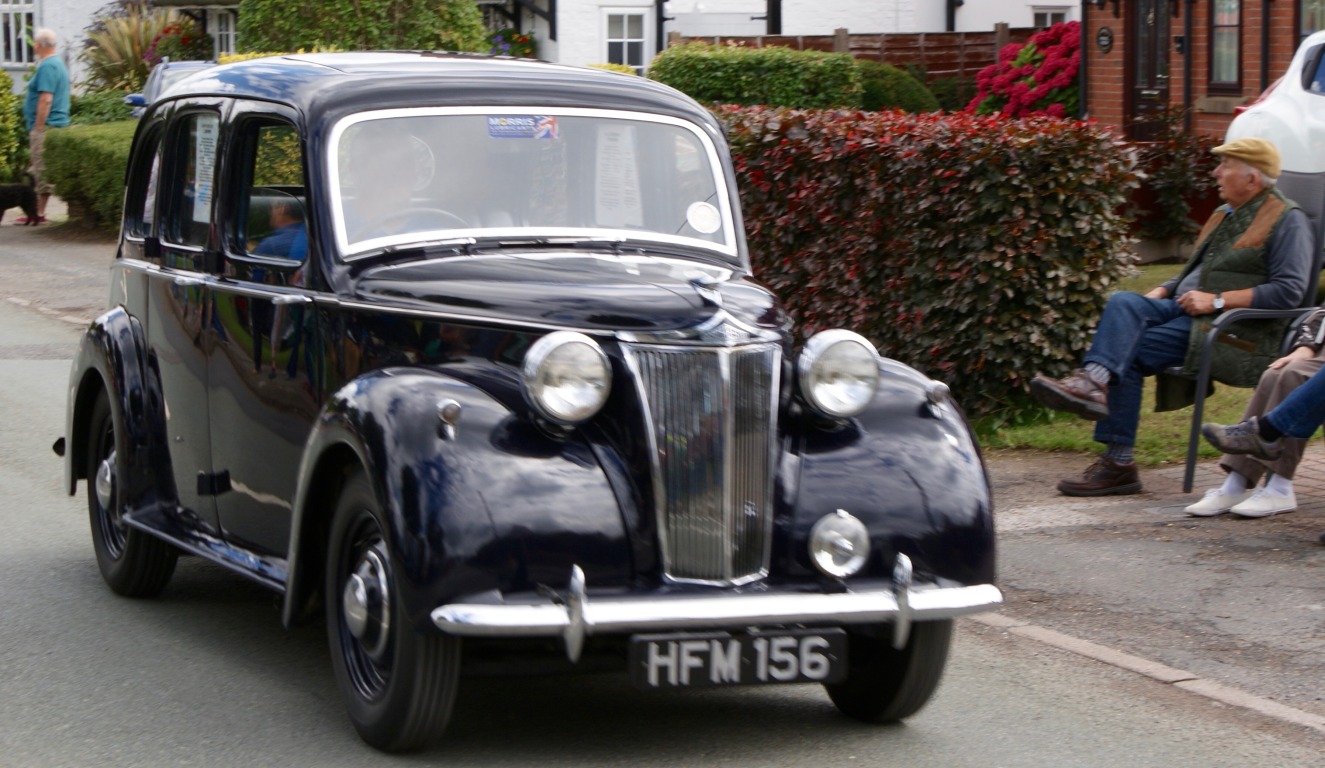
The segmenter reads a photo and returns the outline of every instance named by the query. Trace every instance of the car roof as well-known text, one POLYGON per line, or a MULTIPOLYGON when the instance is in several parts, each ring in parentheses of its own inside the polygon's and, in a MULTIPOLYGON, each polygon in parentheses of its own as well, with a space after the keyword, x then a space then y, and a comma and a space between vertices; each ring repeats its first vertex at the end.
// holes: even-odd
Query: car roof
POLYGON ((413 108, 433 106, 530 106, 623 109, 666 114, 717 127, 710 113, 694 100, 669 87, 638 76, 524 59, 463 53, 406 51, 296 54, 247 60, 205 69, 170 87, 170 97, 214 95, 274 101, 291 105, 314 122, 368 109, 413 108))

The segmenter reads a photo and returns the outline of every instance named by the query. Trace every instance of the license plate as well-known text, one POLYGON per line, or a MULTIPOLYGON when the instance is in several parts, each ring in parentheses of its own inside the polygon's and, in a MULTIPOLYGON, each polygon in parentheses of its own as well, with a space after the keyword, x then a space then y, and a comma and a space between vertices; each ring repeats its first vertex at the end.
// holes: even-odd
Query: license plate
POLYGON ((846 673, 847 634, 841 629, 823 629, 741 633, 716 633, 635 635, 630 643, 630 667, 633 683, 645 689, 810 682, 827 683, 842 682, 846 673))

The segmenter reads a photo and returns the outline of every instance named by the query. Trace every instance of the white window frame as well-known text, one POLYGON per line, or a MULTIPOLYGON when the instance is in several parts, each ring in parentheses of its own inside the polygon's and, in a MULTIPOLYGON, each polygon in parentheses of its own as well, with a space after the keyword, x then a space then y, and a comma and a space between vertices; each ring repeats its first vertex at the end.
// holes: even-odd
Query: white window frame
POLYGON ((36 62, 30 39, 36 28, 36 3, 29 0, 0 0, 0 34, 4 35, 0 42, 0 65, 9 66, 24 66, 36 62))
MULTIPOLYGON (((601 7, 601 18, 602 62, 613 63, 609 52, 612 43, 617 42, 625 44, 636 42, 641 43, 641 62, 637 65, 621 62, 635 69, 637 74, 643 75, 655 53, 652 35, 653 13, 653 6, 635 6, 633 7, 601 7), (642 22, 641 37, 629 37, 613 38, 609 36, 610 21, 613 16, 621 16, 624 20, 632 16, 638 16, 642 22)), ((628 22, 622 28, 628 30, 628 22)))
POLYGON ((1044 29, 1058 23, 1062 23, 1070 20, 1071 16, 1070 8, 1067 6, 1032 6, 1032 26, 1038 29, 1044 29), (1038 23, 1038 17, 1044 15, 1046 23, 1038 23))
POLYGON ((219 59, 221 55, 236 52, 237 28, 237 12, 232 9, 214 9, 208 11, 208 28, 214 43, 213 59, 219 59))

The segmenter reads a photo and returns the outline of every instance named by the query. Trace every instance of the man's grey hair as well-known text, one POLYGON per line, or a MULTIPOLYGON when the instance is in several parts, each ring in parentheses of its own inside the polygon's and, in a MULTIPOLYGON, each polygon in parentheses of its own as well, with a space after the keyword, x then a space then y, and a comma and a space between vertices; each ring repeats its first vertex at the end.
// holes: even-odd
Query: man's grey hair
POLYGON ((57 42, 57 36, 55 32, 48 28, 38 28, 33 34, 33 44, 51 47, 55 47, 57 42))
POLYGON ((1268 175, 1259 169, 1238 158, 1226 158, 1235 163, 1248 173, 1256 177, 1260 185, 1264 189, 1273 188, 1277 184, 1277 179, 1268 175))

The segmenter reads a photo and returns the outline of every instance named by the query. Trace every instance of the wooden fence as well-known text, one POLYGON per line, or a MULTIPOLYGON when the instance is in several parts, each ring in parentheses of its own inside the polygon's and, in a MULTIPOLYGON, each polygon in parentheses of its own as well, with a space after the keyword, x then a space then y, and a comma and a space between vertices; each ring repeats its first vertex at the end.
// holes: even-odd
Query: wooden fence
POLYGON ((908 65, 922 67, 928 78, 953 77, 974 77, 980 70, 996 61, 999 49, 1010 43, 1023 43, 1039 30, 1032 28, 1012 28, 1000 23, 992 32, 973 32, 852 34, 846 29, 838 29, 834 35, 775 35, 753 36, 685 37, 673 32, 668 37, 668 46, 691 42, 754 47, 787 47, 793 49, 848 53, 856 58, 877 61, 901 67, 908 65))

